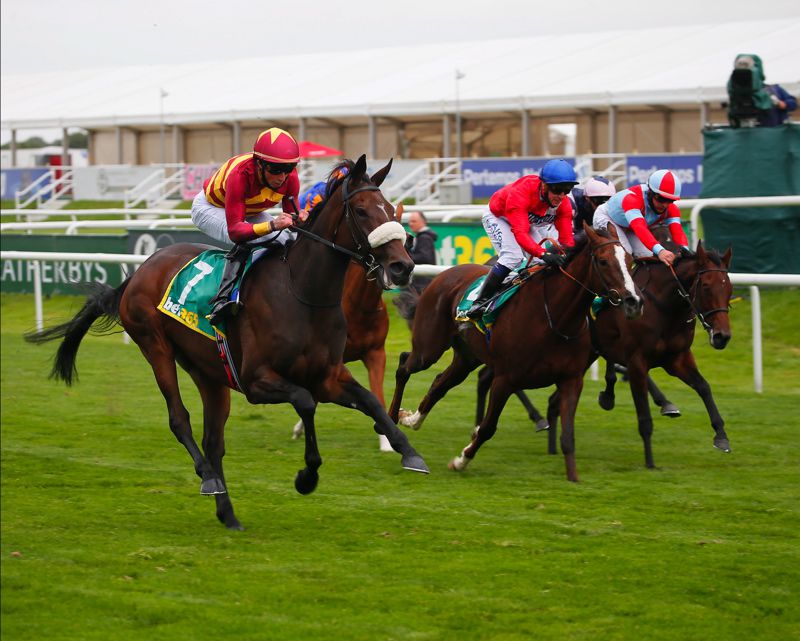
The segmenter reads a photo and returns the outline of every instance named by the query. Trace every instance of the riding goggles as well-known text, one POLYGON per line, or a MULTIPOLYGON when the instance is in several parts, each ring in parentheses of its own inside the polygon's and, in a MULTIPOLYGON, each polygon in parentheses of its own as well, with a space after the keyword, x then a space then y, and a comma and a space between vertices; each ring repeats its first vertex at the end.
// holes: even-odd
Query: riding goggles
POLYGON ((574 185, 571 183, 555 183, 553 184, 547 184, 548 190, 552 193, 558 195, 565 195, 571 192, 574 185))
POLYGON ((651 192, 653 199, 658 202, 663 203, 673 203, 674 201, 673 199, 667 198, 661 195, 654 192, 651 192))
POLYGON ((296 167, 296 164, 292 163, 275 163, 263 162, 262 165, 267 173, 274 175, 287 174, 291 173, 296 167))

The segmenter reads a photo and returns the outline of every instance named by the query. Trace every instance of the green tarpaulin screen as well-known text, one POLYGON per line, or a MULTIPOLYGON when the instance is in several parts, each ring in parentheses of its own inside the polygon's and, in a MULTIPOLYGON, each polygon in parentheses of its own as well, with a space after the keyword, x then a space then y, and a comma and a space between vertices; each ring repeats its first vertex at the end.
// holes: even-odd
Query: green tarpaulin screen
MULTIPOLYGON (((766 128, 710 129, 704 131, 704 146, 702 198, 793 195, 800 195, 800 124, 787 124, 779 127, 766 128)), ((710 208, 702 210, 701 215, 705 241, 708 246, 724 251, 729 245, 733 247, 733 262, 731 271, 750 273, 800 273, 800 207, 710 208)))

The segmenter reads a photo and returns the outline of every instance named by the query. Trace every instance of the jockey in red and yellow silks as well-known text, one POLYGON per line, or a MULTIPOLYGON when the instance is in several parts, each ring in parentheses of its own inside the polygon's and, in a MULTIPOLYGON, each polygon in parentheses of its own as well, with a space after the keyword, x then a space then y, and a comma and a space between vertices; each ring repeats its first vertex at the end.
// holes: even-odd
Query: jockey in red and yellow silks
POLYGON ((274 189, 269 185, 262 184, 258 167, 252 153, 247 153, 232 158, 222 165, 204 184, 204 193, 209 204, 225 210, 227 229, 230 240, 236 243, 249 241, 261 236, 263 228, 254 229, 254 225, 247 221, 248 216, 260 213, 281 203, 283 211, 288 214, 295 213, 288 199, 289 195, 297 199, 300 185, 296 169, 292 169, 278 188, 274 189))
MULTIPOLYGON (((238 311, 239 301, 231 301, 230 297, 243 269, 250 251, 249 242, 262 239, 284 243, 294 234, 282 231, 293 224, 292 214, 294 210, 290 198, 297 199, 299 192, 299 181, 296 166, 300 159, 298 142, 289 133, 276 127, 261 132, 256 140, 252 153, 238 155, 228 160, 204 184, 204 189, 195 197, 192 207, 192 219, 201 231, 220 242, 233 243, 234 247, 228 254, 218 294, 211 300, 212 310, 208 317, 212 324, 217 324, 225 313, 238 311), (265 211, 278 203, 282 204, 283 212, 275 217, 265 211)), ((301 221, 308 215, 301 213, 301 221)))

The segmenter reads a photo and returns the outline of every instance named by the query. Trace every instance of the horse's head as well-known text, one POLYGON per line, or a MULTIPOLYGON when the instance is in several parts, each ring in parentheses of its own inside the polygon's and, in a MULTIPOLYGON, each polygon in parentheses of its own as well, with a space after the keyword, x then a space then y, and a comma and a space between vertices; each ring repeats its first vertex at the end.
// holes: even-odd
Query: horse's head
POLYGON ((345 176, 331 181, 328 195, 321 205, 323 210, 327 205, 338 205, 341 216, 334 221, 334 227, 330 232, 336 245, 354 253, 365 268, 368 278, 377 278, 384 289, 407 285, 414 265, 404 246, 406 231, 396 219, 394 207, 388 202, 380 191, 380 187, 391 167, 391 161, 371 177, 367 173, 366 155, 362 155, 355 163, 348 161, 343 162, 349 169, 345 176), (346 225, 340 224, 343 219, 346 225))
POLYGON ((678 268, 683 271, 681 263, 688 265, 685 269, 689 270, 688 278, 691 282, 689 294, 692 307, 694 312, 709 335, 710 344, 716 349, 725 349, 731 337, 730 321, 728 311, 733 288, 728 273, 732 252, 730 247, 722 257, 715 251, 707 251, 700 241, 693 259, 679 261, 678 268))
POLYGON ((636 287, 631 276, 630 269, 632 262, 632 257, 622 246, 616 234, 616 230, 611 226, 606 230, 594 230, 584 222, 584 229, 586 233, 593 264, 593 278, 600 282, 594 284, 603 296, 607 296, 610 303, 615 306, 621 305, 627 318, 632 319, 641 316, 643 307, 643 300, 636 287))

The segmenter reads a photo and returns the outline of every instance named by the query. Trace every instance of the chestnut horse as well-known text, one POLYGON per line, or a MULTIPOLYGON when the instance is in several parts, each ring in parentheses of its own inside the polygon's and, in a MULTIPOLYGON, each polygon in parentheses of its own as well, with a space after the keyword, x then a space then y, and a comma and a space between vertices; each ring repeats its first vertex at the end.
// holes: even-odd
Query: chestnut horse
MULTIPOLYGON (((375 431, 386 435, 407 469, 427 473, 429 469, 372 393, 355 381, 342 362, 347 329, 341 304, 345 276, 351 257, 358 260, 388 288, 407 284, 414 265, 403 245, 406 233, 393 218, 393 206, 384 199, 379 187, 390 169, 391 162, 370 178, 366 171, 366 158, 362 155, 357 162, 347 160, 338 165, 350 168, 346 178, 329 178, 325 199, 315 207, 305 224, 297 230, 300 236, 283 258, 276 254, 255 263, 241 287, 245 307, 228 324, 228 343, 243 393, 251 404, 291 403, 305 425, 305 468, 299 471, 294 482, 298 492, 306 495, 315 489, 322 460, 318 449, 314 419, 317 402, 330 402, 361 411, 375 420, 375 431)), ((173 276, 191 259, 208 247, 178 243, 155 253, 117 289, 106 287, 91 297, 72 321, 29 337, 35 343, 63 337, 51 374, 70 385, 76 373, 75 362, 80 342, 97 319, 118 320, 148 360, 168 407, 170 430, 189 453, 201 482, 201 493, 215 495, 217 518, 230 529, 242 529, 233 511, 223 473, 224 427, 231 407, 228 380, 214 341, 199 338, 196 333, 156 309, 173 276), (203 400, 203 454, 193 438, 189 415, 179 393, 176 362, 189 372, 203 400)))
POLYGON ((418 429, 435 404, 452 388, 462 382, 470 372, 482 363, 492 367, 493 373, 488 409, 482 422, 473 432, 471 441, 450 464, 451 470, 463 470, 481 447, 496 431, 498 419, 509 396, 517 390, 555 385, 561 394, 561 444, 569 480, 578 481, 574 448, 574 417, 583 383, 583 374, 592 352, 587 315, 592 300, 598 293, 606 295, 630 317, 641 314, 641 302, 628 270, 630 255, 625 252, 614 232, 599 232, 585 226, 585 235, 576 239, 576 246, 566 267, 561 270, 546 268, 533 273, 502 309, 488 338, 473 326, 454 320, 458 304, 471 284, 489 269, 482 265, 459 265, 439 274, 421 294, 412 329, 412 351, 401 354, 396 376, 396 388, 389 411, 391 418, 397 420, 405 386, 411 374, 427 369, 437 361, 449 347, 453 347, 453 360, 446 370, 438 375, 416 411, 402 420, 403 424, 418 429))
MULTIPOLYGON (((709 385, 699 371, 691 349, 697 318, 708 333, 711 346, 718 350, 724 349, 732 336, 728 313, 732 287, 728 273, 732 252, 730 248, 722 257, 715 251, 707 251, 700 242, 695 254, 682 250, 672 269, 654 259, 640 260, 634 272, 634 280, 646 299, 643 316, 634 322, 624 321, 618 311, 612 308, 601 311, 593 324, 596 335, 596 348, 609 363, 619 363, 625 365, 637 414, 639 432, 644 444, 645 461, 648 468, 654 467, 651 443, 652 421, 647 395, 649 370, 658 366, 681 380, 694 390, 703 400, 714 431, 713 446, 725 452, 730 452, 730 444, 709 385)), ((614 405, 614 386, 616 378, 612 365, 606 369, 606 388, 600 395, 600 406, 610 410, 614 405)), ((551 443, 552 453, 556 443, 551 443)))

